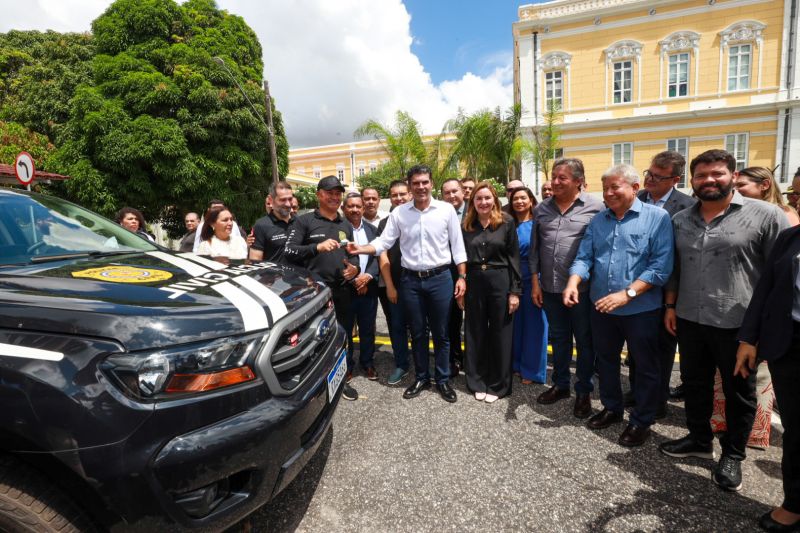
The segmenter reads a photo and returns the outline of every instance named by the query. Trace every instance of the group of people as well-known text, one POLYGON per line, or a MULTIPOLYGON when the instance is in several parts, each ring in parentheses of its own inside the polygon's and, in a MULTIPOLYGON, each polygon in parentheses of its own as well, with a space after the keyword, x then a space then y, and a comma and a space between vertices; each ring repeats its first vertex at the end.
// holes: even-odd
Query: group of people
POLYGON ((769 169, 750 168, 737 171, 735 157, 721 149, 697 154, 689 166, 692 197, 677 190, 687 163, 678 152, 657 153, 642 177, 630 164, 615 165, 602 174, 602 200, 587 192, 582 161, 573 157, 555 160, 540 202, 522 182, 509 182, 505 207, 491 184, 466 178, 442 183, 440 200, 433 198, 431 170, 424 166, 412 166, 405 179, 390 183, 391 213, 379 213, 379 194, 374 188, 349 193, 334 175, 320 179, 317 188, 318 208, 297 217, 292 209, 292 187, 284 181, 272 184, 266 202, 268 215, 258 221, 250 235, 242 234, 225 205, 211 206, 200 223, 194 213, 187 214, 187 228, 195 232, 181 243, 199 254, 301 264, 331 289, 337 319, 348 333, 348 378, 342 397, 358 398, 349 380, 356 366, 351 332, 358 326, 359 365, 369 380, 379 379, 374 365, 376 312, 379 302, 387 318, 395 367, 386 382, 397 385, 410 371, 408 336, 410 331, 415 378, 402 395, 411 400, 434 384, 444 401, 458 401, 450 381, 463 367, 467 387, 478 401, 492 403, 510 393, 515 372, 524 384, 546 382, 548 337, 552 345, 551 386, 537 397, 537 403, 551 404, 571 397, 573 342, 576 352, 573 413, 595 431, 623 422, 625 407, 633 407, 617 442, 630 448, 646 443, 656 420, 665 416, 676 347, 680 347, 680 369, 686 416, 687 435, 658 446, 666 456, 714 459, 712 425, 715 373, 722 384, 726 430, 720 440, 722 455, 712 471, 712 480, 724 490, 739 491, 742 485, 741 465, 756 416, 756 376, 768 376, 767 361, 784 428, 783 474, 785 501, 760 519, 761 527, 772 532, 800 530, 800 402, 792 379, 800 375, 800 235, 798 212, 785 204, 769 169), (620 372, 624 344, 630 369, 630 392, 623 394, 620 372), (590 398, 597 374, 602 409, 594 414, 590 398), (429 340, 433 338, 434 370, 430 368, 429 340))

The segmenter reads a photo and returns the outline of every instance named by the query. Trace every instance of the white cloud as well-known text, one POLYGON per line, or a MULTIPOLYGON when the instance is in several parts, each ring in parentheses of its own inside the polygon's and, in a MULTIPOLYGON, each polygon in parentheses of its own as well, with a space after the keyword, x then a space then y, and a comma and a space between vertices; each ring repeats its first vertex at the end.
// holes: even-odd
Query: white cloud
MULTIPOLYGON (((410 27, 410 16, 401 0, 267 0, 217 0, 220 7, 243 17, 257 34, 264 50, 265 75, 269 78, 271 91, 283 116, 290 143, 295 147, 351 141, 353 131, 364 121, 371 118, 390 124, 396 109, 408 110, 430 134, 440 131, 445 121, 454 116, 459 107, 471 111, 486 107, 507 107, 512 103, 511 60, 509 53, 492 55, 489 61, 479 58, 474 69, 491 73, 485 76, 468 73, 458 80, 444 81, 436 86, 411 48, 413 38, 410 27)), ((2 0, 4 16, 0 29, 54 29, 60 31, 85 31, 110 2, 106 0, 39 0, 24 3, 13 0, 2 0)))

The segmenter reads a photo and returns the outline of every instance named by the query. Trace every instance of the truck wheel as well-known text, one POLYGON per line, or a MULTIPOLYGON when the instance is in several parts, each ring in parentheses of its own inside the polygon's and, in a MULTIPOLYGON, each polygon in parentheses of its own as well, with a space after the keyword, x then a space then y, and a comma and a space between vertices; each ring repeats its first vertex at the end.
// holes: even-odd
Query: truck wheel
POLYGON ((7 457, 2 457, 0 461, 0 531, 12 533, 76 533, 93 532, 95 529, 85 513, 64 495, 58 487, 36 471, 7 457))

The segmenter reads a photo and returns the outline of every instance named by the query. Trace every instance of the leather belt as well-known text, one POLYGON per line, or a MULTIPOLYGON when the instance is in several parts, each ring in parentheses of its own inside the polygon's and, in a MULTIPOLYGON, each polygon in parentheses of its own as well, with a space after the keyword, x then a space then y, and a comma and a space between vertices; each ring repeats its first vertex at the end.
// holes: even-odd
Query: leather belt
POLYGON ((468 265, 468 270, 479 270, 484 271, 488 270, 505 269, 509 267, 503 265, 490 265, 484 264, 476 265, 472 265, 468 265))
POLYGON ((443 265, 433 269, 417 271, 405 268, 402 270, 412 276, 423 279, 428 278, 449 270, 450 265, 443 265))

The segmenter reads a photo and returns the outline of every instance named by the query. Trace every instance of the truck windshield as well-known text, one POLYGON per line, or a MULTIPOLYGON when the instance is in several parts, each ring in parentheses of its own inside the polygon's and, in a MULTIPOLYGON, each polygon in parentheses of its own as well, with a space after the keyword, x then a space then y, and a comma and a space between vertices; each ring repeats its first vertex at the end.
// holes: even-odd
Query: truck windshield
POLYGON ((0 189, 0 266, 54 260, 65 257, 151 251, 159 249, 151 243, 115 223, 76 205, 55 197, 0 189))

